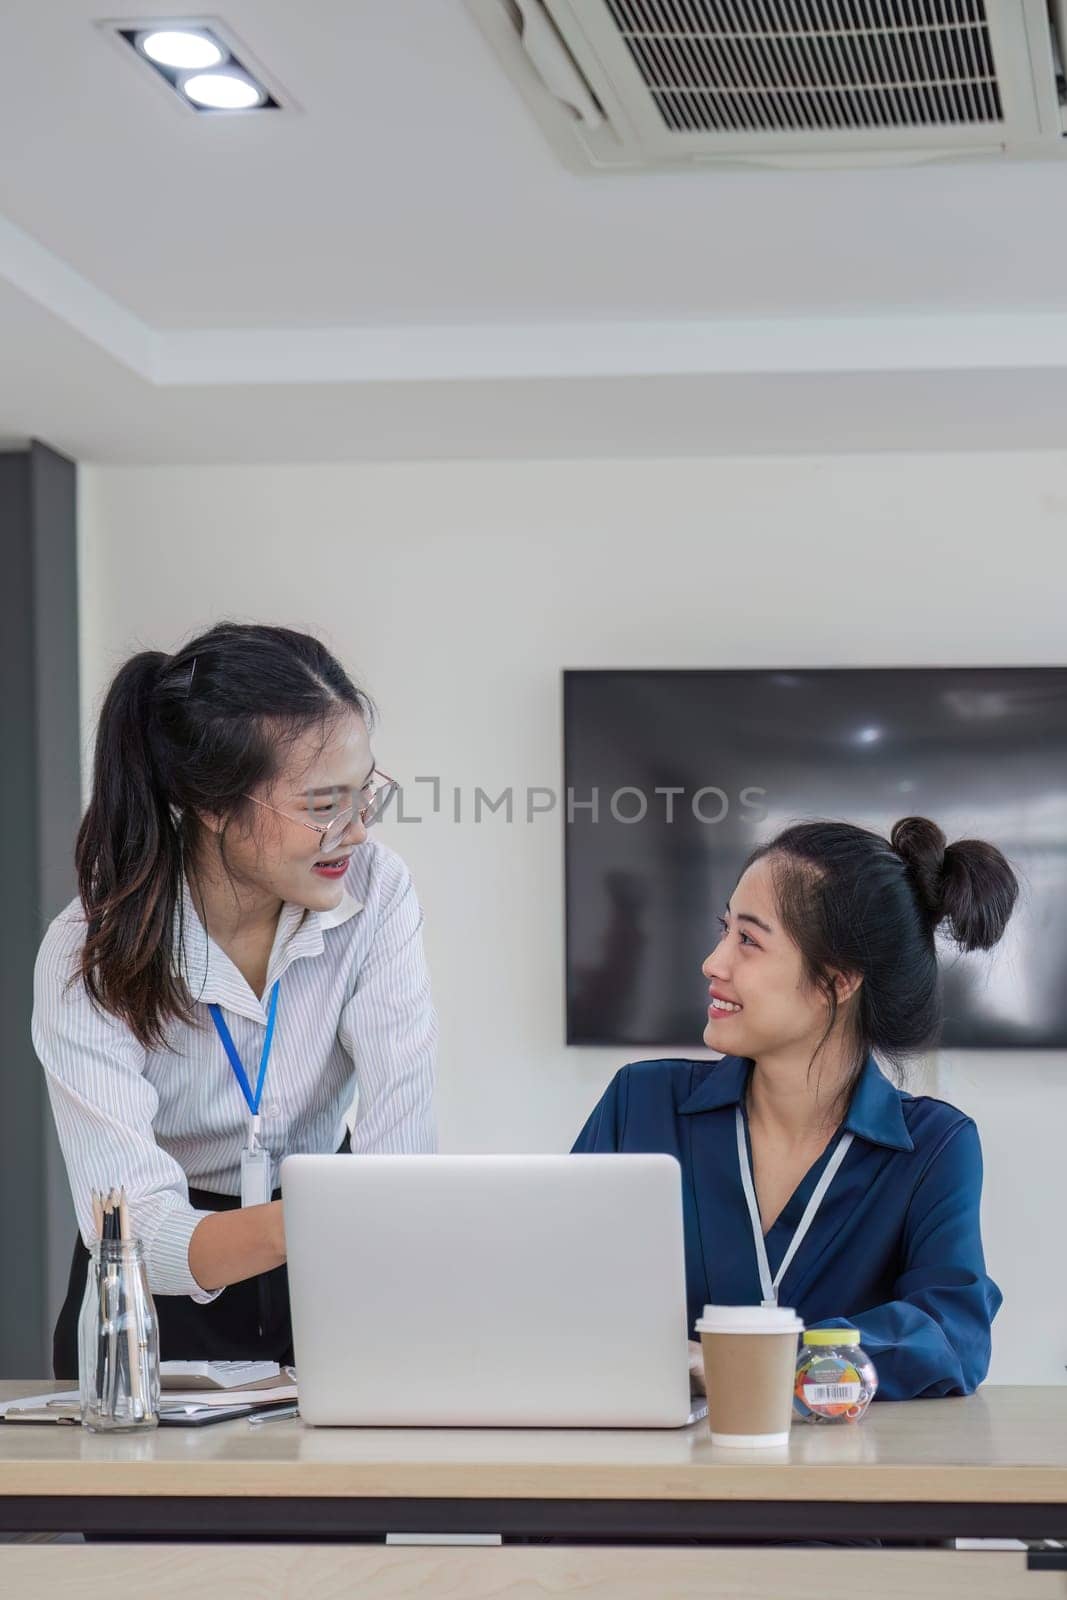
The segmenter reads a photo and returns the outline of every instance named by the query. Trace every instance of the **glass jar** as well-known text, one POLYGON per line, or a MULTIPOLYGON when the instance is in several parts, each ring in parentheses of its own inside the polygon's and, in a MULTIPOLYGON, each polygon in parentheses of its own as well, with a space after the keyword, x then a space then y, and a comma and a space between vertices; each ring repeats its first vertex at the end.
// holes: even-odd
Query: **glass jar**
POLYGON ((157 1427, 159 1414, 160 1386, 157 1319, 139 1240, 104 1239, 92 1244, 78 1331, 79 1379, 82 1425, 93 1431, 130 1431, 157 1427))
POLYGON ((800 1420, 813 1423, 850 1423, 860 1421, 878 1389, 878 1377, 873 1363, 860 1346, 860 1332, 853 1328, 811 1329, 804 1333, 796 1371, 794 1391, 794 1414, 800 1420))

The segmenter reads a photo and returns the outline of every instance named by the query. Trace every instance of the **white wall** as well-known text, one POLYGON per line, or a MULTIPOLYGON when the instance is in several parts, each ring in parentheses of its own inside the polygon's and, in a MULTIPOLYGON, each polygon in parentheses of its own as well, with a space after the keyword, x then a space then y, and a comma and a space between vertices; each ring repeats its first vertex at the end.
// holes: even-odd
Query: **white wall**
MULTIPOLYGON (((405 779, 434 774, 469 801, 475 787, 561 786, 560 669, 565 666, 649 666, 1051 663, 1062 661, 1067 569, 1067 454, 553 463, 489 463, 218 468, 83 468, 81 481, 84 722, 87 740, 108 675, 133 648, 175 649, 182 638, 222 617, 281 622, 320 634, 377 699, 383 715, 375 749, 383 766, 405 779)), ((563 1047, 561 826, 557 815, 507 825, 501 815, 455 825, 447 803, 443 814, 387 832, 409 862, 427 912, 427 943, 442 1022, 439 1115, 443 1149, 566 1149, 623 1053, 563 1047)), ((992 1376, 999 1381, 1062 1382, 1067 1351, 1067 1280, 1059 1269, 1067 1171, 1059 1150, 1067 1100, 1065 1055, 989 1052, 943 1063, 942 1091, 978 1118, 987 1151, 986 1232, 991 1271, 1005 1289, 992 1376)))

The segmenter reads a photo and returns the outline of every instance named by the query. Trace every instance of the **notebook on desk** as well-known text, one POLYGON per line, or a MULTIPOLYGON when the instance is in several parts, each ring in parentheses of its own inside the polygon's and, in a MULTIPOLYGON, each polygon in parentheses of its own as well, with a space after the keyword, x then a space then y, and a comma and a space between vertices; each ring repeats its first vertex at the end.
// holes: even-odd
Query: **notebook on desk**
POLYGON ((295 1353, 302 1419, 313 1424, 387 1426, 680 1427, 702 1413, 703 1401, 690 1402, 680 1172, 674 1157, 651 1154, 576 1156, 289 1156, 282 1165, 282 1182, 295 1353))

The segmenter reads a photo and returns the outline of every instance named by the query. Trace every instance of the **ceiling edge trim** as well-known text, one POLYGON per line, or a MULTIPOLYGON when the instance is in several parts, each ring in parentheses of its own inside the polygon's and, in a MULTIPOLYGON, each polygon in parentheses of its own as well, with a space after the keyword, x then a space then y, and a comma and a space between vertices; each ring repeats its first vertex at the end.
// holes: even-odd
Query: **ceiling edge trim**
POLYGON ((317 384, 406 383, 703 375, 876 373, 1067 368, 1067 313, 895 314, 683 320, 592 321, 273 328, 164 330, 151 327, 6 218, 0 217, 0 277, 148 383, 163 388, 317 384))

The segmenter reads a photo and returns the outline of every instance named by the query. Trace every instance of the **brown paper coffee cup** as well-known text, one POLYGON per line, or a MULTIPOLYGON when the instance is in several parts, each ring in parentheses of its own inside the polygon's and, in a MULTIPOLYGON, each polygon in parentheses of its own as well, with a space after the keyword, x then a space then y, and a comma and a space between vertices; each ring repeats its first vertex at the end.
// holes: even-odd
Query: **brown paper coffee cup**
POLYGON ((792 1309, 760 1306, 706 1306, 695 1327, 701 1339, 708 1405, 708 1420, 713 1444, 760 1449, 788 1443, 799 1337, 805 1325, 792 1309))

